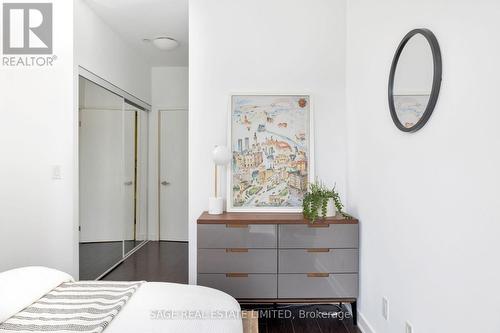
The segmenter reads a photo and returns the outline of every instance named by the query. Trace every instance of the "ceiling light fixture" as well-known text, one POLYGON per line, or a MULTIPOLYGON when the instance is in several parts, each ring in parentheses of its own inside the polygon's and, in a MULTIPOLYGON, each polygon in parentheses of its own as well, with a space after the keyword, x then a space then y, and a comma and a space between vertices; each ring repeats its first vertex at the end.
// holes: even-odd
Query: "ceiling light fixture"
POLYGON ((173 38, 164 36, 160 37, 158 37, 151 39, 143 39, 143 41, 148 42, 152 42, 158 49, 167 51, 175 49, 179 44, 179 42, 173 38))

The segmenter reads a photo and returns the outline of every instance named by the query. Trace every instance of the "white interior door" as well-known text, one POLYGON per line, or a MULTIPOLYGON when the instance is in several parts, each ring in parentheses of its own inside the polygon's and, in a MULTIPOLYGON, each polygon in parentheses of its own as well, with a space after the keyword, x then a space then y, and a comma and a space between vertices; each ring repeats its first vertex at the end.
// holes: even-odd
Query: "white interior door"
POLYGON ((81 229, 80 242, 123 241, 124 227, 123 220, 125 211, 123 197, 123 147, 122 143, 123 137, 123 119, 121 110, 102 109, 81 109, 79 114, 80 118, 79 143, 80 185, 80 209, 80 223, 81 229))
POLYGON ((188 241, 188 110, 167 110, 165 111, 160 111, 160 222, 160 240, 181 241, 188 241))

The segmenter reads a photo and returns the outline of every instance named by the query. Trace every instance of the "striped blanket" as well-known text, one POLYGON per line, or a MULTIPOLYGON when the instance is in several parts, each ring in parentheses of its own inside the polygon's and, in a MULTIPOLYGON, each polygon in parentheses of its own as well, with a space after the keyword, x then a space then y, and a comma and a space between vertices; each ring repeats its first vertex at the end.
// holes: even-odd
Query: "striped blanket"
POLYGON ((30 306, 0 324, 0 332, 86 332, 97 333, 102 332, 119 312, 143 282, 119 282, 97 281, 86 281, 84 282, 69 282, 63 283, 30 306))

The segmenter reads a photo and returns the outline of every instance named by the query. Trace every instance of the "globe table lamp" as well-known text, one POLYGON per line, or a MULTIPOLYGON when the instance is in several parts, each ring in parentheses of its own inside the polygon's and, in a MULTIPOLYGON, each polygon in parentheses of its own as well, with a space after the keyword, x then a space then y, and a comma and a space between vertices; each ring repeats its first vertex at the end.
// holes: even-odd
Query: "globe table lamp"
POLYGON ((232 159, 231 153, 227 147, 223 146, 216 146, 212 153, 212 157, 214 164, 214 196, 209 198, 209 207, 208 214, 218 215, 223 213, 224 199, 220 196, 219 191, 219 176, 218 167, 227 165, 232 159))

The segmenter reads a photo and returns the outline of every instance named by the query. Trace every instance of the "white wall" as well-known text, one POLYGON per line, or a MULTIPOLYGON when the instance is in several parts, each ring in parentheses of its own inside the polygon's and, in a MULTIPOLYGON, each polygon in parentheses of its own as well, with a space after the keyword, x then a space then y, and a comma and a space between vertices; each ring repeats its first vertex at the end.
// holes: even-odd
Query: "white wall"
MULTIPOLYGON (((149 168, 150 179, 149 182, 149 197, 154 199, 158 197, 158 120, 158 114, 159 110, 174 109, 188 109, 189 100, 188 99, 188 67, 182 66, 177 67, 173 66, 169 67, 154 67, 151 69, 152 109, 150 116, 150 122, 149 135, 150 133, 149 168)), ((149 200, 149 239, 156 240, 159 238, 158 231, 158 223, 159 219, 158 212, 158 200, 149 200)))
POLYGON ((54 37, 54 54, 58 56, 53 67, 42 68, 26 67, 7 68, 0 66, 0 154, 1 158, 0 187, 0 271, 26 265, 44 265, 53 267, 75 275, 78 269, 76 263, 76 254, 77 230, 74 218, 74 175, 73 170, 76 156, 73 148, 76 122, 74 118, 73 55, 73 1, 55 0, 53 7, 54 37), (52 165, 61 165, 62 180, 52 180, 52 165))
POLYGON ((98 16, 93 11, 83 0, 74 0, 75 6, 74 12, 75 22, 75 61, 77 66, 81 66, 126 91, 132 95, 148 103, 151 101, 151 84, 150 67, 146 60, 138 54, 134 48, 130 46, 117 34, 98 16))
POLYGON ((180 66, 178 67, 153 67, 151 72, 152 78, 152 104, 154 108, 169 109, 187 109, 189 104, 188 93, 188 80, 189 71, 187 66, 180 66))
POLYGON ((336 183, 341 193, 345 193, 345 78, 345 0, 278 0, 272 1, 258 0, 254 1, 234 0, 190 0, 190 21, 189 98, 190 104, 189 133, 189 199, 190 283, 196 283, 196 219, 207 206, 212 184, 212 171, 211 152, 216 144, 226 144, 229 97, 232 92, 295 93, 311 93, 314 99, 316 174, 328 184, 336 183))
POLYGON ((500 294, 500 269, 498 264, 500 224, 500 172, 500 140, 498 103, 496 98, 500 84, 500 39, 492 37, 492 32, 500 30, 500 4, 496 1, 398 0, 373 1, 365 0, 348 0, 347 71, 349 211, 361 219, 361 301, 358 308, 363 318, 379 333, 404 333, 404 320, 410 320, 416 332, 498 332, 500 321, 498 314, 498 298, 500 294), (425 127, 415 134, 404 134, 395 127, 390 117, 387 99, 387 84, 392 57, 400 40, 410 29, 424 26, 434 32, 441 46, 443 65, 443 79, 440 96, 434 113, 425 127), (385 295, 390 301, 390 319, 387 323, 381 316, 381 300, 385 295))

